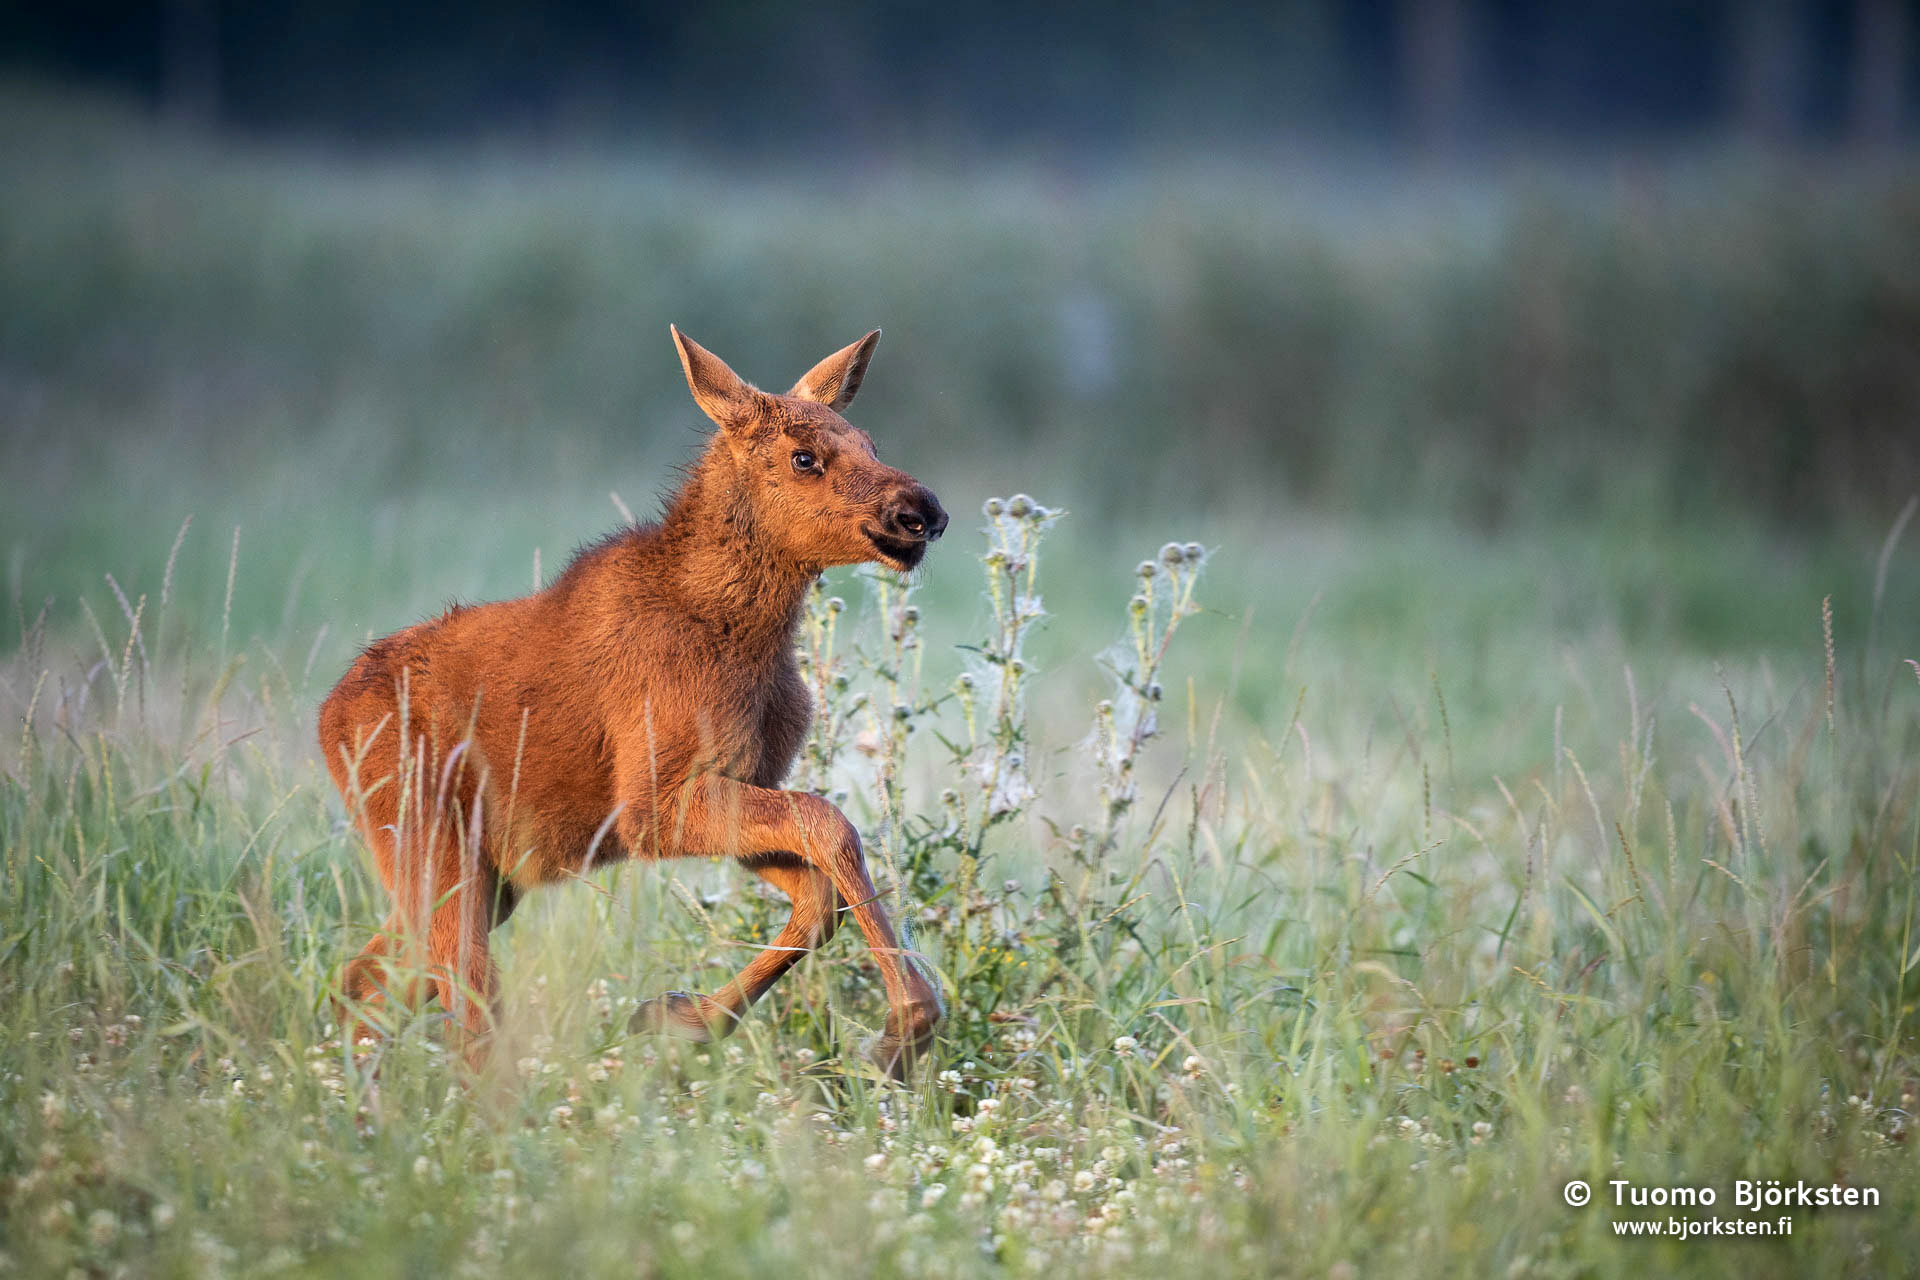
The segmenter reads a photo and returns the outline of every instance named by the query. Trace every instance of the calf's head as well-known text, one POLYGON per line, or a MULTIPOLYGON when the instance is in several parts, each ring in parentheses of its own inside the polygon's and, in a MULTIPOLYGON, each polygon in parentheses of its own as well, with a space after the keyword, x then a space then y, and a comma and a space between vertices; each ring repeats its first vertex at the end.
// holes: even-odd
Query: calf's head
POLYGON ((877 330, 820 362, 783 395, 766 393, 741 380, 723 361, 673 328, 672 333, 695 402, 716 424, 741 491, 734 498, 751 518, 755 534, 783 557, 809 569, 872 561, 900 571, 913 570, 949 520, 935 495, 911 476, 877 460, 871 438, 840 415, 856 394, 881 333, 877 330))

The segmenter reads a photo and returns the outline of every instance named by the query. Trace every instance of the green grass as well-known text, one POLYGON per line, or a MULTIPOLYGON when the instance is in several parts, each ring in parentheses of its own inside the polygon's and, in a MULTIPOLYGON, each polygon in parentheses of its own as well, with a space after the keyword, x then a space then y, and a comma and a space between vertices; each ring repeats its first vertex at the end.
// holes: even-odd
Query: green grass
POLYGON ((406 1274, 1879 1275, 1904 1269, 1920 1238, 1912 1114, 1920 1083, 1920 679, 1920 542, 1890 536, 1909 456, 1855 431, 1909 405, 1912 195, 1898 178, 1802 187, 1746 172, 1653 175, 1651 198, 1551 184, 1359 220, 1240 173, 1115 181, 1066 195, 1020 172, 840 191, 607 156, 330 157, 157 138, 123 116, 10 90, 0 151, 0 529, 8 607, 0 677, 0 1274, 406 1274), (672 318, 768 382, 879 321, 890 331, 855 418, 946 499, 956 523, 914 585, 833 574, 802 636, 823 711, 797 779, 842 801, 953 1002, 934 1060, 906 1090, 875 1081, 857 1051, 884 1011, 878 980, 852 930, 787 976, 730 1042, 711 1050, 625 1036, 631 1002, 670 988, 714 990, 781 916, 724 863, 624 867, 534 898, 500 934, 508 1010, 496 1076, 469 1088, 429 1012, 361 1058, 334 1040, 328 994, 384 910, 372 871, 315 756, 313 710, 357 644, 460 598, 516 595, 617 517, 609 489, 640 511, 694 448, 693 420, 663 335, 672 318), (1726 1218, 1737 1177, 1876 1187, 1880 1207, 1795 1213, 1788 1239, 1620 1240, 1612 1207, 1562 1202, 1570 1178, 1715 1186, 1726 1218), (1099 397, 1064 390, 1055 303, 1090 281, 1111 300, 1133 358, 1099 397), (1170 537, 1204 544, 1206 572, 1158 570, 1144 611, 1135 566, 1170 537), (1011 615, 1020 569, 983 563, 982 527, 1035 569, 1045 620, 1011 615), (982 502, 1023 487, 1074 510, 1041 530, 982 502))
MULTIPOLYGON (((665 987, 714 988, 779 919, 719 864, 623 868, 537 899, 503 934, 510 1009, 499 1080, 467 1089, 426 1016, 373 1056, 351 1057, 329 1038, 325 1000, 338 965, 378 919, 377 889, 309 747, 313 701, 293 652, 221 635, 217 619, 142 613, 141 642, 115 618, 97 658, 9 665, 8 702, 36 708, 1 774, 0 1092, 14 1120, 0 1135, 0 1250, 26 1273, 127 1265, 138 1273, 757 1272, 988 1272, 1618 1274, 1673 1267, 1718 1274, 1882 1273, 1913 1248, 1920 1187, 1909 1141, 1920 974, 1920 681, 1843 628, 1829 669, 1813 613, 1798 653, 1725 666, 1681 659, 1627 676, 1607 639, 1565 639, 1540 623, 1500 643, 1479 686, 1440 643, 1430 671, 1379 667, 1346 599, 1305 624, 1285 668, 1298 689, 1283 725, 1261 733, 1222 705, 1224 672, 1185 659, 1233 620, 1189 612, 1163 666, 1132 674, 1170 689, 1135 771, 1088 737, 1094 709, 1047 708, 1052 673, 1029 675, 1031 715, 990 695, 1018 638, 991 624, 977 641, 932 607, 902 630, 899 589, 874 578, 844 615, 819 604, 805 644, 832 699, 806 775, 844 797, 955 999, 936 1062, 904 1092, 873 1081, 856 1052, 882 1011, 879 987, 850 934, 790 976, 735 1038, 714 1051, 626 1037, 630 1002, 665 987), (1559 1189, 1571 1177, 1717 1185, 1766 1176, 1877 1187, 1880 1208, 1796 1214, 1791 1239, 1674 1243, 1614 1239, 1611 1208, 1567 1209, 1559 1189), (996 807, 972 784, 1021 756, 1033 796, 996 807), (953 689, 966 653, 976 680, 972 737, 953 689)), ((1145 639, 1156 646, 1174 585, 1161 575, 1145 639)), ((1234 555, 1224 547, 1196 591, 1203 604, 1234 555)), ((1119 575, 1108 637, 1127 634, 1119 575)), ((1113 690, 1122 730, 1141 701, 1113 690)), ((1051 544, 1038 582, 1064 572, 1051 544)))

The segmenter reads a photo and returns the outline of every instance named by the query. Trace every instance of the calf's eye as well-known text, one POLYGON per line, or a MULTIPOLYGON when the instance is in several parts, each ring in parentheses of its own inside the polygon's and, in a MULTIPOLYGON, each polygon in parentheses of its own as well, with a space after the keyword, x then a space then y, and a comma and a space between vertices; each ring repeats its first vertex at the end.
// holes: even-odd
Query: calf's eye
POLYGON ((805 450, 796 450, 792 455, 792 464, 796 472, 803 473, 812 473, 819 469, 818 459, 812 452, 805 450))

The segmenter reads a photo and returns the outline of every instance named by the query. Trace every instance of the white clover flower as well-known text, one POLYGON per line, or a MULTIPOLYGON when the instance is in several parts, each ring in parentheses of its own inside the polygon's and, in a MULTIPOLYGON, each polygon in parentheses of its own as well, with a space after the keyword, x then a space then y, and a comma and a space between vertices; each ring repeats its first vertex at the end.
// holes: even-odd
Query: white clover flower
POLYGON ((922 1210, 931 1209, 936 1206, 946 1193, 947 1189, 944 1183, 933 1183, 925 1188, 922 1193, 920 1202, 922 1210))
POLYGON ((1073 1186, 1076 1191, 1084 1193, 1093 1189, 1098 1179, 1095 1173, 1089 1170, 1080 1170, 1074 1175, 1073 1186))
POLYGON ((877 1152, 866 1157, 863 1163, 868 1172, 877 1173, 884 1171, 887 1166, 888 1161, 885 1153, 877 1152))
POLYGON ((1115 1052, 1124 1055, 1133 1055, 1138 1049, 1138 1042, 1132 1035, 1123 1035, 1115 1039, 1112 1046, 1115 1052))
POLYGON ((121 1225, 118 1218, 111 1210, 102 1208, 92 1212, 87 1221, 87 1231, 89 1239, 95 1247, 104 1248, 112 1243, 118 1237, 121 1225))

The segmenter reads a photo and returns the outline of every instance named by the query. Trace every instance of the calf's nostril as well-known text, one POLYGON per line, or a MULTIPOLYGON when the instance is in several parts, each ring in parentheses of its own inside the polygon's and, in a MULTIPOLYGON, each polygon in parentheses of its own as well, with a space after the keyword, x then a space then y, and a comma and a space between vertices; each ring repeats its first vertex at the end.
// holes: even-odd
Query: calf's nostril
POLYGON ((926 531, 926 521, 916 513, 906 512, 898 515, 897 522, 903 531, 912 536, 920 536, 926 531))

